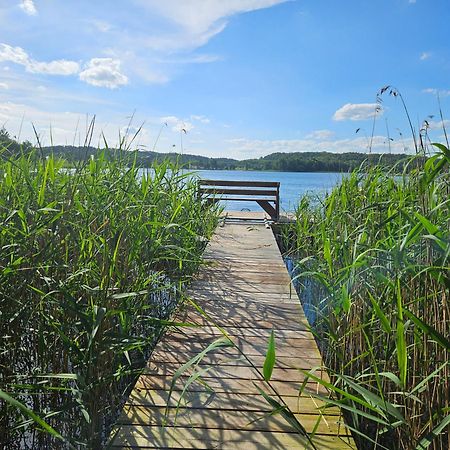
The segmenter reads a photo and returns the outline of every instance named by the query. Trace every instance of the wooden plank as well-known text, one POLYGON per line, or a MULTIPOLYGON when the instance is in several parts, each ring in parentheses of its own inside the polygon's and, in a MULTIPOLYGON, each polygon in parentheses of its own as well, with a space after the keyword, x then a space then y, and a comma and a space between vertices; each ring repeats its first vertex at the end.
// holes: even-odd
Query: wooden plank
MULTIPOLYGON (((223 305, 230 304, 230 302, 236 302, 237 304, 244 305, 250 302, 255 302, 256 295, 249 292, 229 292, 225 300, 222 292, 212 292, 208 289, 197 289, 195 292, 188 291, 186 297, 194 301, 203 302, 215 302, 223 305)), ((277 306, 281 304, 286 304, 297 305, 299 301, 297 297, 289 294, 278 294, 275 296, 269 293, 258 293, 257 297, 260 304, 267 304, 273 306, 277 306)), ((300 314, 303 314, 302 309, 300 314)))
MULTIPOLYGON (((185 448, 208 449, 222 449, 231 450, 242 449, 305 450, 311 450, 311 445, 308 439, 295 433, 275 432, 250 432, 246 430, 232 430, 208 429, 189 427, 168 427, 122 426, 114 442, 113 448, 141 448, 178 449, 185 448)), ((316 435, 312 439, 317 449, 324 450, 347 450, 354 447, 347 437, 340 437, 325 435, 316 435)))
MULTIPOLYGON (((263 283, 259 284, 254 282, 237 281, 234 286, 234 287, 242 292, 252 293, 256 294, 260 293, 281 294, 290 294, 294 295, 295 291, 294 287, 290 284, 273 284, 263 283)), ((220 292, 226 295, 228 291, 233 291, 233 286, 227 282, 222 282, 224 283, 217 282, 213 284, 207 281, 201 280, 195 280, 192 284, 193 289, 203 289, 201 290, 209 289, 213 292, 220 292)))
POLYGON ((255 187, 279 187, 281 183, 277 182, 257 181, 249 181, 227 180, 216 180, 200 179, 199 184, 200 186, 204 185, 209 186, 232 186, 255 187))
POLYGON ((317 449, 333 449, 356 448, 347 428, 343 424, 340 410, 336 407, 324 408, 325 404, 314 397, 319 394, 326 397, 326 388, 306 377, 303 371, 315 370, 315 374, 328 381, 328 376, 322 368, 322 359, 280 254, 272 232, 261 225, 228 224, 219 228, 205 251, 205 265, 193 281, 186 296, 201 308, 202 313, 188 301, 174 314, 173 321, 189 323, 196 326, 169 326, 152 354, 128 399, 117 425, 117 435, 111 440, 112 448, 187 448, 304 449, 308 448, 308 440, 296 433, 281 415, 270 415, 271 407, 260 393, 258 388, 288 407, 308 432, 316 431, 313 439, 317 449), (269 384, 263 379, 263 368, 269 335, 273 329, 275 337, 276 363, 269 384), (187 367, 186 363, 209 348, 211 344, 226 335, 233 346, 207 352, 194 366, 187 367), (183 373, 174 381, 174 374, 184 367, 183 373))
MULTIPOLYGON (((206 364, 207 369, 202 377, 204 379, 211 378, 234 379, 234 378, 247 380, 251 382, 255 381, 259 381, 263 379, 262 367, 258 368, 254 368, 249 366, 235 365, 210 365, 206 364)), ((305 377, 297 368, 280 368, 276 367, 273 371, 271 380, 276 381, 282 381, 303 382, 305 377)), ((162 365, 161 362, 150 362, 144 372, 148 377, 157 376, 164 376, 173 377, 180 366, 175 364, 171 367, 167 365, 162 365)), ((189 370, 189 374, 195 372, 189 370)), ((198 371, 198 367, 196 367, 195 371, 198 371)))
MULTIPOLYGON (((282 339, 275 339, 275 343, 278 356, 291 356, 293 353, 298 355, 302 351, 308 351, 310 355, 316 355, 320 357, 315 340, 307 332, 303 331, 303 335, 298 337, 294 336, 282 339), (286 351, 287 355, 282 354, 286 351)), ((180 347, 191 344, 193 339, 201 346, 206 347, 218 338, 223 336, 216 334, 199 333, 194 329, 189 328, 181 332, 173 332, 166 335, 164 339, 164 345, 159 346, 157 351, 174 345, 180 347)), ((270 333, 262 329, 260 335, 250 334, 233 335, 227 334, 227 338, 233 343, 235 347, 230 347, 240 349, 245 353, 243 349, 247 346, 257 349, 261 349, 261 354, 265 355, 268 340, 270 333)))
MULTIPOLYGON (((239 351, 227 352, 224 350, 213 353, 209 353, 200 361, 199 366, 206 366, 210 367, 214 365, 239 365, 246 366, 253 365, 260 369, 264 366, 265 355, 251 355, 251 364, 248 361, 239 351)), ((314 367, 322 367, 322 362, 321 358, 308 355, 309 356, 277 356, 277 367, 284 368, 288 368, 308 370, 314 367)), ((196 354, 193 352, 187 352, 183 354, 175 352, 170 347, 167 351, 159 350, 151 355, 150 362, 154 362, 160 364, 177 364, 179 368, 183 364, 188 362, 196 354)))
MULTIPOLYGON (((213 392, 217 393, 230 392, 242 394, 258 394, 258 387, 273 396, 277 393, 284 398, 285 396, 298 398, 303 381, 271 381, 269 386, 265 381, 263 381, 234 378, 221 378, 204 376, 202 379, 203 384, 196 382, 189 386, 189 392, 213 392)), ((180 377, 173 385, 173 377, 170 375, 156 375, 146 376, 144 372, 137 381, 135 389, 145 389, 150 390, 159 389, 179 391, 184 391, 188 376, 180 377)), ((326 392, 315 382, 308 382, 302 391, 302 395, 309 397, 321 393, 322 395, 326 392)))
MULTIPOLYGON (((139 390, 135 389, 129 397, 127 404, 151 407, 166 407, 175 408, 179 406, 184 408, 201 409, 231 410, 268 412, 273 409, 264 398, 258 394, 244 394, 225 392, 220 393, 203 391, 197 392, 190 391, 183 393, 180 391, 174 391, 170 394, 165 390, 139 390)), ((322 413, 327 415, 340 416, 340 409, 334 406, 327 408, 325 402, 305 396, 291 397, 286 396, 284 399, 287 405, 293 413, 300 414, 320 415, 322 413)))
MULTIPOLYGON (((258 197, 228 197, 230 196, 223 197, 219 196, 215 197, 211 195, 211 196, 205 198, 209 201, 217 202, 218 201, 228 201, 245 202, 250 201, 254 202, 258 200, 258 197)), ((276 198, 268 198, 266 199, 260 199, 272 202, 276 202, 276 198)), ((244 195, 245 193, 241 194, 244 195)))
POLYGON ((252 272, 259 273, 263 270, 269 273, 278 273, 284 270, 285 266, 281 259, 279 262, 271 261, 245 261, 244 258, 234 259, 235 260, 226 259, 218 260, 214 259, 204 260, 204 264, 201 270, 208 270, 225 271, 231 274, 245 272, 252 272))
MULTIPOLYGON (((254 284, 254 283, 261 284, 276 284, 288 286, 290 285, 291 280, 288 274, 286 273, 277 274, 272 272, 272 273, 241 272, 239 273, 235 273, 233 278, 237 283, 242 282, 254 284)), ((217 282, 219 283, 228 282, 230 278, 230 274, 224 271, 208 271, 204 271, 196 277, 196 281, 217 282)))
MULTIPOLYGON (((279 313, 275 312, 273 305, 269 303, 262 304, 260 309, 252 307, 250 302, 246 301, 239 305, 233 305, 223 312, 224 303, 218 304, 211 302, 201 304, 202 310, 206 313, 219 324, 224 324, 228 321, 239 321, 239 325, 245 328, 254 328, 254 324, 252 325, 249 321, 253 319, 263 322, 272 320, 277 330, 285 320, 286 324, 286 329, 293 329, 291 325, 296 325, 297 327, 301 324, 306 325, 305 316, 301 314, 298 305, 294 305, 290 303, 279 303, 279 313), (296 314, 298 310, 300 314, 296 314)), ((197 324, 199 318, 204 324, 203 317, 198 317, 198 312, 194 311, 187 311, 184 315, 180 314, 179 317, 186 321, 187 320, 197 324)), ((305 327, 301 327, 297 329, 304 331, 305 327)), ((264 325, 259 328, 266 328, 264 325)))
POLYGON ((237 181, 227 182, 216 180, 208 180, 203 183, 199 182, 199 191, 202 196, 212 202, 220 200, 229 201, 256 201, 261 208, 267 213, 272 220, 278 220, 280 213, 280 204, 279 183, 273 183, 272 186, 276 189, 267 189, 267 183, 255 182, 241 182, 237 181), (258 189, 248 189, 248 187, 254 188, 258 189))
MULTIPOLYGON (((286 320, 286 318, 276 316, 265 316, 255 312, 252 316, 248 314, 244 316, 236 315, 231 312, 220 315, 220 318, 210 313, 208 319, 195 313, 181 312, 177 317, 179 321, 186 322, 199 327, 210 326, 212 321, 223 328, 227 329, 229 327, 256 328, 251 324, 247 320, 254 316, 258 321, 258 328, 262 330, 268 329, 269 330, 302 330, 304 331, 309 330, 309 326, 303 314, 294 320, 286 320)), ((202 305, 204 310, 205 306, 206 305, 202 305)))
MULTIPOLYGON (((281 316, 291 314, 295 320, 300 315, 302 315, 302 311, 301 306, 298 300, 294 300, 287 298, 285 302, 282 302, 276 297, 269 295, 266 302, 263 303, 253 300, 254 296, 249 297, 233 297, 237 300, 231 304, 229 298, 218 297, 222 291, 214 294, 214 297, 207 300, 203 300, 205 295, 203 290, 202 295, 194 297, 198 300, 202 302, 202 306, 210 311, 227 307, 231 309, 231 313, 235 314, 241 311, 244 313, 256 310, 262 315, 269 315, 271 314, 281 316)), ((191 310, 196 313, 191 306, 191 308, 184 310, 179 314, 185 313, 191 310)), ((225 313, 224 315, 226 318, 229 313, 225 313)))
POLYGON ((200 191, 202 194, 209 195, 235 195, 256 196, 263 196, 276 197, 277 193, 277 190, 257 189, 237 189, 217 187, 218 188, 201 188, 200 191))
POLYGON ((278 220, 279 210, 279 203, 278 192, 277 195, 274 204, 275 202, 275 207, 271 205, 271 204, 270 200, 264 199, 255 199, 259 206, 261 206, 266 213, 274 220, 278 220))
MULTIPOLYGON (((157 426, 164 423, 166 427, 187 427, 226 430, 244 430, 250 432, 270 430, 274 432, 291 432, 292 426, 280 415, 268 415, 266 411, 254 411, 250 409, 238 410, 208 409, 207 414, 197 408, 182 408, 166 411, 165 406, 151 407, 144 405, 126 405, 123 413, 119 419, 118 424, 141 426, 157 426)), ((340 415, 328 416, 309 414, 295 414, 296 418, 300 420, 307 432, 312 433, 314 429, 318 435, 338 435, 345 436, 350 433, 342 423, 340 415)))
MULTIPOLYGON (((180 351, 192 356, 205 350, 207 347, 206 343, 194 342, 187 340, 184 341, 180 340, 167 342, 164 348, 168 351, 180 351)), ((277 354, 278 356, 289 357, 295 355, 299 357, 311 358, 320 360, 320 354, 316 346, 314 349, 312 344, 308 347, 304 346, 294 349, 285 346, 278 348, 277 354)), ((247 356, 252 357, 265 354, 268 345, 244 342, 243 342, 239 350, 247 356)), ((301 341, 304 342, 313 342, 311 341, 301 341)), ((229 355, 232 354, 230 349, 229 355)))
MULTIPOLYGON (((188 332, 182 327, 174 327, 178 333, 187 334, 193 337, 199 335, 204 335, 212 337, 219 337, 223 336, 223 331, 219 328, 212 325, 194 328, 193 329, 189 328, 188 332)), ((254 337, 259 337, 262 335, 266 335, 266 330, 256 327, 249 328, 235 327, 228 327, 226 330, 227 335, 233 339, 236 337, 245 337, 249 336, 254 337)), ((277 330, 275 338, 276 342, 284 342, 288 338, 315 340, 309 330, 277 330)))

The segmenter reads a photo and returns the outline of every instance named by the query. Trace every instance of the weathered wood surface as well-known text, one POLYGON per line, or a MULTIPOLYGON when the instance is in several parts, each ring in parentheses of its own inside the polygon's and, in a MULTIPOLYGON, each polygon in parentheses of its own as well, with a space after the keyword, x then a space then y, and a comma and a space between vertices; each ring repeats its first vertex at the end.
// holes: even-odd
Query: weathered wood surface
POLYGON ((208 317, 203 316, 189 303, 176 314, 176 320, 198 325, 198 327, 171 327, 158 344, 129 398, 119 419, 111 448, 131 448, 274 449, 306 449, 314 448, 306 438, 297 434, 281 415, 269 415, 271 407, 258 391, 258 387, 289 407, 308 433, 314 432, 311 439, 318 450, 334 450, 356 448, 337 407, 323 409, 324 404, 313 397, 313 393, 325 393, 323 387, 309 380, 300 396, 299 389, 305 378, 300 369, 309 370, 317 367, 317 375, 327 378, 327 374, 320 370, 321 357, 289 277, 271 230, 259 225, 226 224, 218 229, 205 252, 205 265, 191 286, 189 296, 208 317), (217 339, 222 338, 224 331, 235 345, 206 354, 196 367, 197 373, 202 373, 201 379, 192 383, 184 393, 184 387, 194 370, 189 370, 172 383, 175 371, 217 339), (263 380, 262 372, 269 335, 273 328, 276 338, 276 363, 270 384, 263 380))
POLYGON ((280 206, 280 182, 243 181, 209 180, 200 179, 198 184, 200 194, 202 197, 211 201, 223 200, 244 202, 248 201, 255 202, 275 221, 279 220, 280 206))

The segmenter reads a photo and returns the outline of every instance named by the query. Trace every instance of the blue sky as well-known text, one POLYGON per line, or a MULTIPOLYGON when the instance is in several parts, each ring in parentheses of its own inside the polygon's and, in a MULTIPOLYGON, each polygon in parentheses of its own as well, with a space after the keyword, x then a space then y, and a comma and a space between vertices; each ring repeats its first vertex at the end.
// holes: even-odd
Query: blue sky
MULTIPOLYGON (((102 132, 111 146, 117 144, 119 132, 124 133, 130 116, 134 114, 132 130, 145 123, 135 143, 142 149, 191 153, 242 159, 261 156, 278 151, 366 151, 372 131, 376 94, 383 85, 393 85, 403 94, 416 129, 427 119, 433 140, 443 139, 439 127, 437 92, 440 96, 444 114, 450 115, 450 6, 447 0, 347 0, 146 0, 110 1, 0 0, 0 121, 13 135, 36 142, 31 123, 35 125, 43 144, 70 144, 83 142, 87 122, 95 113, 97 122, 92 144, 97 145, 102 132)), ((400 101, 385 94, 381 110, 376 117, 372 151, 389 152, 387 134, 392 138, 390 151, 397 152, 412 151, 411 134, 400 101)))

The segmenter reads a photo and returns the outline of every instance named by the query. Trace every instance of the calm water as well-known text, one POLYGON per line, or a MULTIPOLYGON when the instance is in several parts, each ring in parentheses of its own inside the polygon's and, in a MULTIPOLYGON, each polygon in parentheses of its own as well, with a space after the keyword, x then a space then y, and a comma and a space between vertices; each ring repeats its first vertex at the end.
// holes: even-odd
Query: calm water
MULTIPOLYGON (((203 179, 251 181, 280 181, 280 191, 281 209, 287 211, 292 211, 296 206, 299 200, 304 194, 309 193, 315 195, 323 195, 337 184, 342 178, 343 174, 339 173, 316 173, 282 172, 254 171, 200 170, 195 172, 203 179)), ((256 202, 225 202, 226 209, 238 211, 243 209, 253 211, 257 211, 261 210, 259 206, 256 202)))

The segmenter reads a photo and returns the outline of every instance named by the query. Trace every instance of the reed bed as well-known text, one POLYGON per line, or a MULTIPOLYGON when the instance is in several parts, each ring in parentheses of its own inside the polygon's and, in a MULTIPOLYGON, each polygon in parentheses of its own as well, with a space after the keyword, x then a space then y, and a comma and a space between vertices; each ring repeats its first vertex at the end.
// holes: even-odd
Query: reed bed
POLYGON ((76 448, 101 448, 112 424, 132 383, 157 339, 162 326, 179 299, 183 287, 198 267, 203 249, 217 222, 217 208, 197 198, 197 182, 175 166, 165 163, 154 166, 151 172, 142 174, 131 158, 116 157, 107 151, 98 157, 68 170, 65 161, 53 157, 41 158, 38 151, 32 150, 13 155, 5 146, 0 153, 0 447, 11 449, 76 448))
POLYGON ((295 280, 302 300, 308 303, 313 330, 321 347, 326 365, 332 375, 332 384, 323 383, 313 371, 307 375, 326 385, 330 394, 327 402, 341 406, 351 427, 359 449, 417 450, 421 449, 446 450, 450 448, 449 428, 450 424, 450 307, 449 303, 450 207, 450 149, 439 144, 439 153, 420 165, 413 157, 405 174, 399 176, 381 169, 364 167, 343 178, 341 183, 323 200, 318 203, 306 197, 302 199, 296 212, 295 222, 281 228, 281 241, 287 256, 295 261, 295 280))

